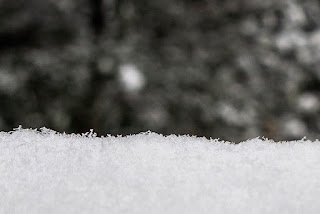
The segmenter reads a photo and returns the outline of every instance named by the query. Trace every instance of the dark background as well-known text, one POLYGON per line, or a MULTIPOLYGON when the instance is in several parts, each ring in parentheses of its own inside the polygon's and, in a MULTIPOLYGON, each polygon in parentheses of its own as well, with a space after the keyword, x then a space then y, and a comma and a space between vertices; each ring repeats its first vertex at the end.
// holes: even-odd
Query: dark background
POLYGON ((137 133, 149 130, 165 134, 187 134, 217 138, 239 142, 252 137, 263 136, 277 140, 299 139, 305 136, 310 139, 320 138, 320 4, 318 0, 188 0, 181 1, 160 0, 0 0, 0 129, 9 131, 18 126, 38 128, 43 126, 62 132, 86 132, 92 128, 100 135, 137 133))

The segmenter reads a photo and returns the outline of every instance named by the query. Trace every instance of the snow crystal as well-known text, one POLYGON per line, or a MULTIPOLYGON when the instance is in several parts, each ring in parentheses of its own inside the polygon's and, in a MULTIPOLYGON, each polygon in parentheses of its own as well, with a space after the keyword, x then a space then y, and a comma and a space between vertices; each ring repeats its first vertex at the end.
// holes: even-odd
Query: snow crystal
POLYGON ((60 134, 44 128, 39 131, 20 128, 12 132, 0 132, 0 213, 194 213, 320 213, 320 181, 320 144, 318 140, 313 142, 306 140, 276 143, 272 141, 257 138, 238 144, 188 136, 164 136, 150 132, 124 137, 96 137, 93 131, 80 135, 60 134))

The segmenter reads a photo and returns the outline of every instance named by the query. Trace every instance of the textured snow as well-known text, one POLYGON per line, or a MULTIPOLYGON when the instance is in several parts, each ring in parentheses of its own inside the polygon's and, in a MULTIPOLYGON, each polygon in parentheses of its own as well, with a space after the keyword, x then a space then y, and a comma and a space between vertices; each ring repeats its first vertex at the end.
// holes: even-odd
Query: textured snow
POLYGON ((144 213, 284 213, 320 213, 320 144, 319 140, 312 142, 304 139, 297 141, 277 143, 257 138, 238 144, 188 136, 164 136, 149 132, 136 135, 121 137, 110 136, 99 138, 92 132, 81 135, 59 134, 44 128, 40 131, 21 129, 11 132, 0 132, 0 213, 144 213))

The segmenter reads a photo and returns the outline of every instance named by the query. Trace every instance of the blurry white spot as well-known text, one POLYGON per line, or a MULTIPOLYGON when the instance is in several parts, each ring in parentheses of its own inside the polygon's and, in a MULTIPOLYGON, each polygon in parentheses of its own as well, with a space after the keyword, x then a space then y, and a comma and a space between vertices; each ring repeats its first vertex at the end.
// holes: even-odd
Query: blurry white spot
POLYGON ((302 8, 296 4, 290 2, 287 8, 287 15, 289 20, 293 26, 300 26, 304 24, 305 24, 306 20, 306 16, 302 8))
POLYGON ((313 53, 312 52, 312 48, 306 47, 302 47, 297 50, 297 57, 299 62, 305 64, 309 64, 315 62, 315 60, 317 57, 318 56, 313 53))
POLYGON ((288 120, 284 122, 283 126, 284 130, 284 134, 288 137, 298 137, 296 138, 303 137, 306 133, 306 127, 304 123, 301 120, 292 118, 293 119, 288 119, 288 120))
POLYGON ((165 125, 168 121, 168 116, 165 110, 160 107, 154 106, 152 107, 145 110, 147 111, 144 111, 142 117, 144 122, 148 124, 148 127, 153 128, 160 128, 165 126, 165 125))
POLYGON ((17 89, 19 85, 16 76, 6 71, 1 71, 0 69, 0 91, 4 91, 6 93, 10 94, 14 93, 17 89))
POLYGON ((130 64, 128 64, 120 66, 119 73, 119 79, 126 91, 127 90, 129 92, 137 92, 141 90, 145 85, 146 81, 144 76, 140 70, 134 65, 130 64))
POLYGON ((315 45, 319 46, 320 44, 320 31, 318 31, 320 30, 316 31, 310 35, 310 41, 312 45, 315 45))
POLYGON ((251 124, 254 122, 255 118, 255 111, 254 113, 253 109, 247 108, 248 109, 239 110, 227 103, 221 103, 219 107, 219 112, 223 119, 224 120, 228 123, 233 125, 240 126, 251 124))
POLYGON ((70 118, 68 114, 61 109, 57 108, 53 108, 50 114, 52 117, 54 123, 58 128, 58 126, 63 129, 67 129, 67 128, 70 124, 71 119, 70 118))
POLYGON ((38 66, 41 67, 49 66, 55 63, 58 63, 56 59, 47 51, 34 50, 29 53, 27 57, 30 61, 31 59, 33 63, 38 66))
POLYGON ((318 31, 320 30, 316 31, 310 35, 309 40, 308 38, 309 46, 308 46, 312 51, 312 56, 315 61, 318 61, 320 57, 320 31, 318 31))
POLYGON ((284 51, 284 52, 293 50, 294 49, 303 47, 307 45, 307 41, 306 36, 298 32, 291 31, 286 31, 278 36, 278 38, 276 38, 276 43, 277 47, 280 51, 284 51))
POLYGON ((245 54, 241 54, 238 58, 238 62, 241 67, 245 70, 254 71, 257 69, 252 56, 245 54))
POLYGON ((256 23, 255 19, 251 18, 244 20, 241 25, 242 25, 241 28, 242 33, 246 35, 252 35, 256 34, 256 33, 258 29, 257 23, 256 23))
POLYGON ((298 99, 298 104, 297 102, 298 108, 298 109, 306 113, 314 113, 319 110, 320 106, 319 100, 318 99, 315 95, 308 93, 301 95, 298 99))

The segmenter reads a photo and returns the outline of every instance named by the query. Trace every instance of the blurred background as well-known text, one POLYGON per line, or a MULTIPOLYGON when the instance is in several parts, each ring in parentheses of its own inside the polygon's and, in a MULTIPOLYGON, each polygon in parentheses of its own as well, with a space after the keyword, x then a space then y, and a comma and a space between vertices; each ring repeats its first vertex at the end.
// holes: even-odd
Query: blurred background
POLYGON ((115 134, 131 134, 149 130, 165 134, 186 134, 218 138, 237 142, 258 136, 263 136, 277 140, 287 140, 300 139, 305 136, 311 140, 320 137, 320 1, 313 0, 160 0, 0 0, 0 130, 8 131, 18 126, 38 128, 43 126, 62 132, 86 132, 92 129, 100 135, 115 134))

